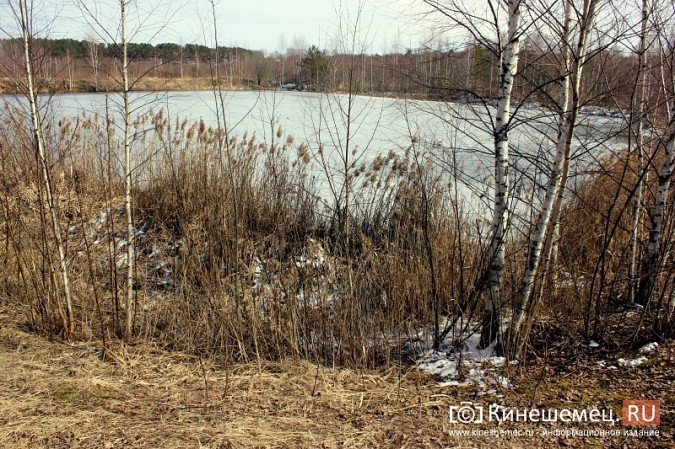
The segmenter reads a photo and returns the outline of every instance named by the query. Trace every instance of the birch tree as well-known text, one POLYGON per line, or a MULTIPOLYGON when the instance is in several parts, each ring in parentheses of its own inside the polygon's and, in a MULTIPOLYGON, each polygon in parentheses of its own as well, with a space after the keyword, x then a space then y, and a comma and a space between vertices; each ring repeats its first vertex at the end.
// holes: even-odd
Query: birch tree
POLYGON ((500 64, 497 90, 497 109, 491 121, 492 147, 494 154, 494 196, 492 208, 491 240, 485 276, 478 282, 477 289, 483 290, 483 285, 487 285, 487 292, 483 314, 480 347, 484 348, 489 346, 498 338, 502 305, 502 290, 505 260, 505 242, 509 218, 509 130, 513 127, 511 102, 514 79, 518 72, 522 31, 521 11, 525 4, 524 0, 507 0, 506 5, 506 20, 502 16, 502 2, 488 1, 483 12, 480 7, 467 1, 453 0, 442 1, 432 0, 424 0, 424 4, 430 7, 433 12, 440 13, 449 24, 449 28, 466 32, 476 44, 492 52, 500 64))
POLYGON ((568 174, 570 149, 576 126, 579 108, 581 83, 584 65, 588 56, 588 43, 594 24, 598 0, 584 0, 579 19, 575 52, 571 52, 571 19, 573 0, 565 0, 562 36, 565 70, 569 67, 569 72, 563 74, 561 84, 562 95, 558 134, 555 155, 550 171, 541 212, 538 217, 527 260, 521 288, 517 298, 511 330, 511 350, 516 350, 517 342, 522 339, 523 325, 530 305, 535 279, 539 271, 545 238, 552 239, 556 221, 559 215, 560 202, 568 174), (550 220, 555 215, 555 220, 550 220))
MULTIPOLYGON (((654 24, 649 28, 657 34, 654 38, 658 45, 660 64, 658 78, 661 92, 665 98, 663 110, 666 117, 665 131, 657 137, 654 147, 654 153, 650 160, 652 164, 661 164, 655 167, 657 176, 656 191, 652 205, 648 212, 650 220, 649 236, 646 250, 641 262, 641 276, 638 284, 635 302, 648 307, 660 276, 673 244, 663 237, 669 210, 672 213, 671 182, 675 165, 675 80, 672 75, 675 64, 675 42, 673 38, 672 19, 675 14, 675 6, 670 2, 661 3, 653 2, 650 20, 654 24)), ((666 324, 674 304, 670 303, 671 310, 666 312, 666 324)))
POLYGON ((635 139, 635 150, 637 161, 637 183, 634 196, 634 209, 631 224, 630 258, 628 275, 630 283, 629 299, 632 304, 635 300, 636 286, 636 270, 639 226, 643 200, 642 193, 644 170, 644 137, 643 126, 645 109, 647 65, 647 29, 649 14, 649 0, 643 0, 639 48, 638 53, 639 63, 637 80, 636 84, 637 104, 632 119, 632 126, 635 139))
POLYGON ((33 8, 24 0, 18 0, 18 4, 8 3, 18 22, 20 28, 23 47, 23 59, 25 70, 27 97, 29 104, 33 138, 38 163, 42 176, 48 209, 50 216, 50 225, 57 247, 60 273, 63 284, 67 316, 64 325, 67 334, 72 334, 75 330, 75 323, 67 259, 59 219, 59 215, 56 202, 54 198, 54 192, 48 159, 43 127, 38 104, 38 99, 34 81, 35 71, 32 56, 32 46, 33 34, 31 26, 33 8))
POLYGON ((663 162, 658 173, 658 185, 654 204, 650 213, 652 224, 649 234, 649 240, 643 262, 643 277, 640 283, 637 295, 637 302, 644 305, 648 304, 664 262, 667 245, 661 245, 662 234, 664 227, 664 219, 668 208, 672 208, 672 201, 669 201, 671 179, 675 168, 675 97, 669 100, 670 106, 670 113, 668 128, 660 145, 664 150, 663 162))
POLYGON ((125 171, 125 206, 127 226, 127 291, 126 302, 125 339, 129 340, 132 336, 135 305, 134 290, 134 246, 135 230, 133 222, 132 193, 131 133, 131 111, 128 69, 127 14, 127 0, 120 0, 121 41, 122 47, 122 57, 121 66, 123 89, 124 113, 124 149, 125 171))
POLYGON ((90 38, 86 43, 88 54, 89 52, 90 62, 94 72, 94 91, 97 92, 99 91, 99 82, 100 60, 100 47, 98 43, 94 38, 90 38))
POLYGON ((495 153, 495 184, 492 233, 491 255, 488 276, 488 295, 484 312, 480 345, 486 347, 496 340, 499 332, 501 309, 501 292, 502 288, 505 256, 505 238, 508 219, 509 167, 509 148, 508 133, 510 124, 511 98, 514 78, 518 67, 520 44, 521 0, 508 0, 508 32, 499 80, 497 113, 495 119, 494 141, 495 153))
POLYGON ((133 4, 138 12, 139 3, 132 0, 116 0, 110 5, 100 5, 96 2, 85 2, 80 0, 78 4, 83 13, 85 19, 102 41, 121 47, 121 53, 117 66, 121 78, 119 87, 122 98, 124 170, 125 186, 124 204, 126 224, 126 287, 124 337, 127 341, 132 338, 136 304, 136 299, 134 281, 134 269, 136 234, 133 215, 133 172, 135 168, 132 158, 132 117, 131 90, 140 77, 135 77, 132 82, 129 72, 130 61, 128 51, 128 44, 134 37, 138 39, 142 33, 142 38, 146 40, 152 39, 154 33, 161 29, 168 20, 160 4, 144 5, 152 8, 152 21, 148 16, 138 22, 130 33, 128 23, 129 9, 133 4), (119 27, 111 27, 109 21, 113 21, 119 27), (112 11, 111 16, 105 16, 112 11))

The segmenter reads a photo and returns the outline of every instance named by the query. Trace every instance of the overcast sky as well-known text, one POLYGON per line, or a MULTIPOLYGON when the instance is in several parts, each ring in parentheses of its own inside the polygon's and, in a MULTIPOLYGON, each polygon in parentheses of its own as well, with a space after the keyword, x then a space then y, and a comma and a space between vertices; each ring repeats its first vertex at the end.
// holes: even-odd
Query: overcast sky
MULTIPOLYGON (((423 33, 412 23, 415 15, 411 14, 408 0, 219 0, 216 7, 219 41, 223 45, 235 45, 256 50, 279 51, 300 44, 306 46, 314 44, 329 50, 335 49, 335 38, 337 34, 339 10, 355 18, 359 10, 359 3, 364 5, 359 19, 364 26, 359 38, 367 44, 366 51, 372 53, 418 46, 424 39, 423 33)), ((130 28, 143 31, 132 35, 132 40, 138 42, 150 40, 154 44, 163 42, 212 44, 212 18, 209 0, 132 0, 129 14, 130 28)), ((115 0, 35 0, 35 13, 41 25, 52 20, 49 27, 51 37, 83 39, 92 37, 96 31, 102 41, 110 41, 105 32, 117 33, 119 19, 115 0), (95 27, 77 5, 83 1, 103 26, 95 27)), ((7 13, 7 4, 17 0, 0 0, 0 25, 5 31, 11 29, 11 15, 7 13)))

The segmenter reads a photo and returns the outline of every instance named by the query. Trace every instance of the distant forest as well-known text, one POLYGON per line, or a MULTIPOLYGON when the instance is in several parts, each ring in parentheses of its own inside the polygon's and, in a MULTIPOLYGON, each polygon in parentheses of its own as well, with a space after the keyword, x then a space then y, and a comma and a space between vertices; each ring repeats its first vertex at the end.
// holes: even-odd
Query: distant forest
MULTIPOLYGON (((295 84, 317 90, 346 90, 349 84, 355 92, 396 96, 415 96, 430 99, 488 99, 495 98, 499 64, 491 50, 479 44, 445 45, 441 48, 423 47, 385 54, 348 55, 322 50, 313 45, 306 48, 289 48, 284 52, 267 53, 236 47, 209 48, 205 45, 165 43, 154 45, 147 43, 128 43, 131 77, 150 77, 171 80, 194 80, 211 78, 216 57, 221 61, 221 77, 230 87, 271 88, 286 84, 295 84)), ((113 86, 119 75, 120 45, 69 39, 34 39, 34 53, 41 55, 40 71, 54 91, 99 90, 99 86, 113 86)), ((607 48, 602 50, 589 61, 584 74, 582 104, 614 108, 629 108, 633 82, 638 66, 637 55, 607 48)), ((543 52, 537 43, 526 39, 521 50, 521 69, 514 84, 514 96, 516 100, 549 103, 557 74, 553 68, 560 55, 543 52)), ((4 78, 3 91, 21 90, 19 85, 12 87, 11 79, 21 80, 21 41, 3 38, 0 43, 0 77, 4 78)), ((195 85, 187 83, 179 86, 188 89, 195 85)))
MULTIPOLYGON (((215 58, 215 49, 202 45, 194 44, 182 45, 171 43, 162 43, 154 45, 147 43, 128 43, 128 51, 130 59, 152 59, 157 58, 165 60, 178 60, 182 57, 191 60, 201 59, 206 60, 215 58)), ((71 57, 75 59, 89 58, 93 47, 102 57, 121 58, 121 44, 108 44, 96 43, 85 40, 65 39, 36 39, 32 41, 35 46, 46 49, 49 56, 53 58, 62 58, 71 57)), ((253 55, 254 51, 238 47, 219 47, 220 55, 226 55, 230 53, 253 55)), ((3 46, 13 41, 4 39, 3 46)))

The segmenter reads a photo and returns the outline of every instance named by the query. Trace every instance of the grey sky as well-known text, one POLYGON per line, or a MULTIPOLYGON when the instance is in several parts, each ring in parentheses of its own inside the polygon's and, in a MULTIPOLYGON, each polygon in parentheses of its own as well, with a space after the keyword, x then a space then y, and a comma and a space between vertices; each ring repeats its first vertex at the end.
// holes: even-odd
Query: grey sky
MULTIPOLYGON (((295 40, 303 40, 308 44, 316 44, 322 47, 330 47, 336 33, 338 21, 336 10, 340 8, 339 1, 324 0, 247 0, 245 1, 221 1, 217 11, 223 41, 228 44, 234 44, 254 49, 264 49, 269 51, 280 50, 282 35, 287 46, 293 45, 295 40)), ((377 51, 384 45, 392 44, 397 37, 406 33, 406 25, 404 19, 393 10, 385 7, 385 2, 381 0, 366 0, 361 19, 366 24, 370 24, 367 39, 372 42, 373 50, 377 51)), ((359 0, 342 0, 342 8, 354 17, 358 10, 359 0)), ((189 19, 192 29, 202 29, 199 21, 194 18, 189 19)), ((390 7, 398 2, 392 1, 390 7)))
MULTIPOLYGON (((424 39, 411 25, 411 15, 406 16, 411 0, 219 0, 216 9, 220 45, 235 45, 256 50, 277 51, 300 44, 307 45, 314 44, 329 50, 334 49, 338 26, 338 12, 340 8, 352 17, 356 17, 360 3, 364 6, 360 18, 364 28, 359 38, 367 43, 366 52, 374 53, 417 46, 424 39)), ((129 14, 130 28, 141 31, 131 36, 132 41, 138 42, 150 40, 154 44, 162 42, 213 44, 212 18, 209 0, 132 0, 129 14)), ((94 36, 94 28, 100 34, 107 32, 116 36, 118 32, 118 0, 35 0, 35 14, 40 25, 49 22, 50 35, 55 38, 89 39, 94 36), (82 2, 94 13, 102 26, 92 27, 91 17, 86 19, 78 6, 82 2)), ((16 0, 0 0, 0 26, 5 31, 11 30, 12 23, 7 4, 16 0)), ((111 41, 108 36, 101 41, 111 41)))

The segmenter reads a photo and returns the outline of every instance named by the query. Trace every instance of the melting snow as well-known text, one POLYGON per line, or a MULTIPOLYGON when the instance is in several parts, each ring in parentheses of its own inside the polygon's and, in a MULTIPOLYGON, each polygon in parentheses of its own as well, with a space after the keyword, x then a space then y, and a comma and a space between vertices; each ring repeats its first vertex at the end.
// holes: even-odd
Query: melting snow
POLYGON ((618 359, 618 364, 625 367, 635 367, 640 365, 646 362, 647 361, 647 357, 641 356, 643 357, 635 358, 637 359, 627 360, 622 358, 618 359))
MULTIPOLYGON (((617 360, 618 365, 625 367, 631 368, 639 366, 647 362, 648 358, 644 355, 634 359, 625 359, 621 358, 617 360)), ((642 354, 646 354, 652 352, 658 347, 658 343, 652 342, 641 347, 638 352, 642 354)))
POLYGON ((654 342, 652 342, 646 344, 639 349, 639 353, 648 353, 654 350, 658 347, 658 343, 654 342))
POLYGON ((128 258, 126 253, 122 253, 124 254, 120 254, 117 258, 116 265, 118 268, 121 268, 127 264, 127 260, 128 258))
POLYGON ((422 371, 437 375, 440 379, 439 386, 462 386, 475 385, 483 389, 488 385, 499 385, 503 387, 509 387, 510 383, 506 377, 497 374, 498 369, 506 363, 506 358, 494 355, 494 346, 483 349, 478 349, 481 334, 474 332, 465 338, 461 352, 450 352, 450 338, 446 338, 441 351, 428 350, 420 356, 417 368, 422 371))
POLYGON ((259 257, 256 256, 254 260, 253 279, 254 283, 253 287, 255 288, 263 285, 262 280, 262 276, 264 268, 263 264, 259 257))

